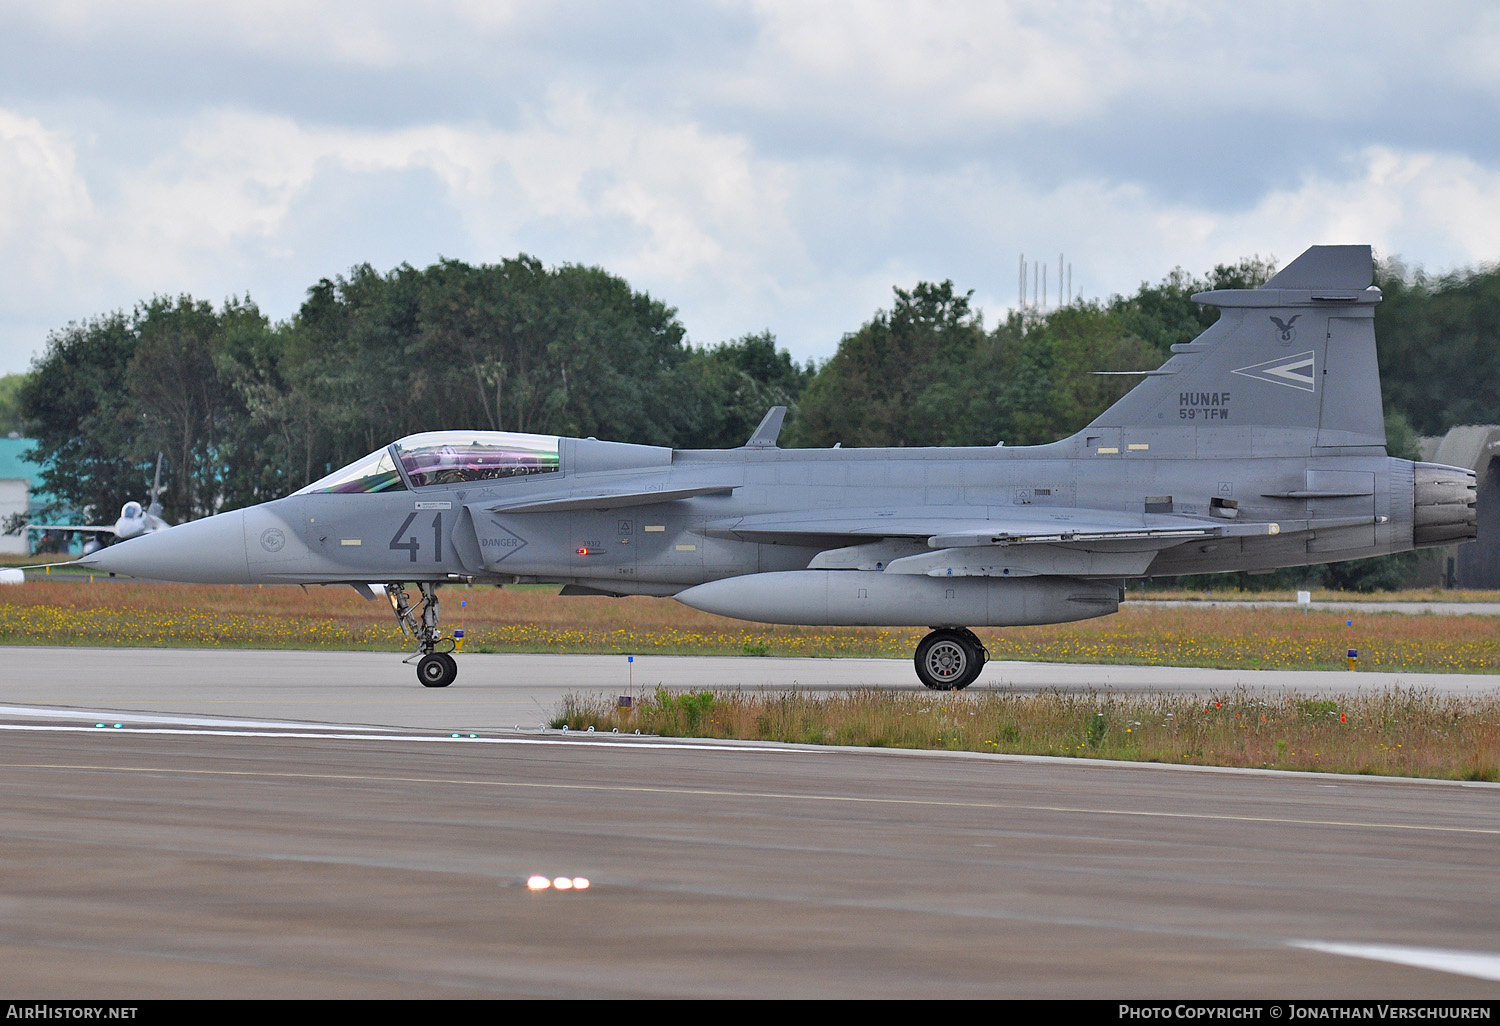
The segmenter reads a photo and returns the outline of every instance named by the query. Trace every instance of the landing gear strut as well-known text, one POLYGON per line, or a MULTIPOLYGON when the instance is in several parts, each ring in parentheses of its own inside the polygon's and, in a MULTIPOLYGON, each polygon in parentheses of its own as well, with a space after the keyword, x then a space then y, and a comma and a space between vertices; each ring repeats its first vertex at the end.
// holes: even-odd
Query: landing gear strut
POLYGON ((935 690, 963 690, 976 679, 989 655, 978 637, 966 628, 940 628, 931 632, 918 644, 915 655, 915 666, 918 677, 927 688, 935 690))
POLYGON ((433 688, 448 687, 457 677, 457 663, 451 654, 455 644, 452 638, 444 638, 439 627, 440 609, 435 584, 424 582, 416 584, 421 595, 417 605, 413 605, 403 584, 393 583, 385 585, 385 591, 403 632, 417 640, 419 651, 404 662, 416 661, 418 681, 424 686, 433 688))

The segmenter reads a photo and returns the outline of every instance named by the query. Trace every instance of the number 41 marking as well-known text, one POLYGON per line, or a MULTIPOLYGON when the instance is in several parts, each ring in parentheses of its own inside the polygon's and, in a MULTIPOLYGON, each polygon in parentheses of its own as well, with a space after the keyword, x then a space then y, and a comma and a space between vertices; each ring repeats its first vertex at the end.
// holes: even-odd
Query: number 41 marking
MULTIPOLYGON (((417 562, 420 545, 415 534, 409 535, 404 542, 401 537, 412 525, 418 515, 414 512, 409 514, 392 537, 388 547, 394 551, 408 551, 411 563, 417 562)), ((437 512, 433 518, 433 561, 440 563, 442 559, 442 512, 437 512)))

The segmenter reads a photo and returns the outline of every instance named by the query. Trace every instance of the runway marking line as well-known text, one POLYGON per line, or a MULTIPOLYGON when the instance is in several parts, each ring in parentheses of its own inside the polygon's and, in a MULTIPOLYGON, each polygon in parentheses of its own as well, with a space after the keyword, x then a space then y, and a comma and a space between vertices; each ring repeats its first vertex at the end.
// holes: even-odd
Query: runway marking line
POLYGON ((1387 962, 1500 982, 1500 955, 1493 953, 1424 948, 1394 945, 1341 943, 1320 941, 1291 941, 1289 946, 1331 954, 1387 962))
MULTIPOLYGON (((382 734, 320 730, 266 730, 192 729, 161 727, 134 727, 124 728, 21 724, 0 724, 0 731, 44 733, 129 733, 135 735, 167 735, 174 736, 377 741, 384 742, 452 743, 518 745, 576 745, 588 747, 611 747, 619 749, 670 748, 688 750, 774 753, 775 749, 767 745, 734 745, 685 740, 673 742, 598 732, 576 731, 565 737, 560 735, 550 738, 496 737, 467 736, 476 732, 468 730, 438 734, 382 734)), ((98 717, 99 720, 125 722, 131 717, 115 715, 98 717)))
POLYGON ((1276 825, 1490 836, 1500 836, 1500 828, 1282 817, 1097 808, 1054 805, 905 798, 862 797, 830 794, 745 791, 629 785, 539 783, 468 778, 418 777, 364 774, 341 774, 156 767, 136 767, 87 764, 0 763, 0 768, 148 774, 171 776, 358 782, 396 784, 437 784, 525 790, 551 790, 624 794, 629 793, 718 798, 743 798, 872 805, 973 809, 1217 822, 1260 823, 1276 825))

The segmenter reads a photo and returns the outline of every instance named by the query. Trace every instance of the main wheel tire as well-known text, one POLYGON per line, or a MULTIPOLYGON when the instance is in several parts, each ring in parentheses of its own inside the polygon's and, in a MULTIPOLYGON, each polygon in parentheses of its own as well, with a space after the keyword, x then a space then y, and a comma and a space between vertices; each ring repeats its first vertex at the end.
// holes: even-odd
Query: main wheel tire
POLYGON ((956 630, 968 640, 973 650, 978 654, 979 665, 981 669, 988 662, 989 656, 987 648, 978 636, 971 630, 967 628, 960 628, 956 630))
POLYGON ((972 643, 963 631, 944 629, 931 632, 917 646, 914 662, 918 677, 927 688, 935 690, 960 690, 967 687, 978 675, 984 663, 983 646, 972 643))
POLYGON ((450 655, 439 653, 425 655, 417 665, 417 676, 423 686, 431 688, 447 687, 457 677, 457 663, 450 655))

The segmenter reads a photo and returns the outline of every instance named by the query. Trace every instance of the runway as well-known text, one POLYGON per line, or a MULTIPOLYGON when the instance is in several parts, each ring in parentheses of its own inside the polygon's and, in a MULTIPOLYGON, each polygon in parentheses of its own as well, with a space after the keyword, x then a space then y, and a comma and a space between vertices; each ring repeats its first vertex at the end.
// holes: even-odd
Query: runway
MULTIPOLYGON (((544 734, 484 713, 485 703, 542 717, 558 688, 616 688, 621 666, 560 657, 472 657, 452 689, 428 691, 392 655, 7 648, 0 688, 0 849, 7 871, 0 897, 0 986, 29 997, 1147 997, 1500 997, 1500 895, 1493 886, 1494 849, 1500 838, 1500 786, 1206 770, 1079 761, 544 734), (533 874, 588 878, 587 891, 527 890, 533 874)), ((638 662, 635 684, 707 674, 757 685, 799 662, 761 659, 638 662)), ((910 686, 904 661, 872 667, 829 661, 801 687, 910 686)))
MULTIPOLYGON (((646 694, 660 686, 676 689, 732 688, 824 692, 870 687, 922 691, 909 660, 646 656, 596 656, 463 654, 458 682, 445 690, 416 687, 414 670, 391 653, 56 647, 4 648, 4 673, 0 677, 0 704, 257 718, 308 719, 314 722, 464 730, 531 729, 546 723, 569 693, 646 694)), ((1417 685, 1443 695, 1500 695, 1500 677, 1491 675, 1237 670, 991 661, 969 691, 986 689, 1214 693, 1236 689, 1329 694, 1417 685)))

